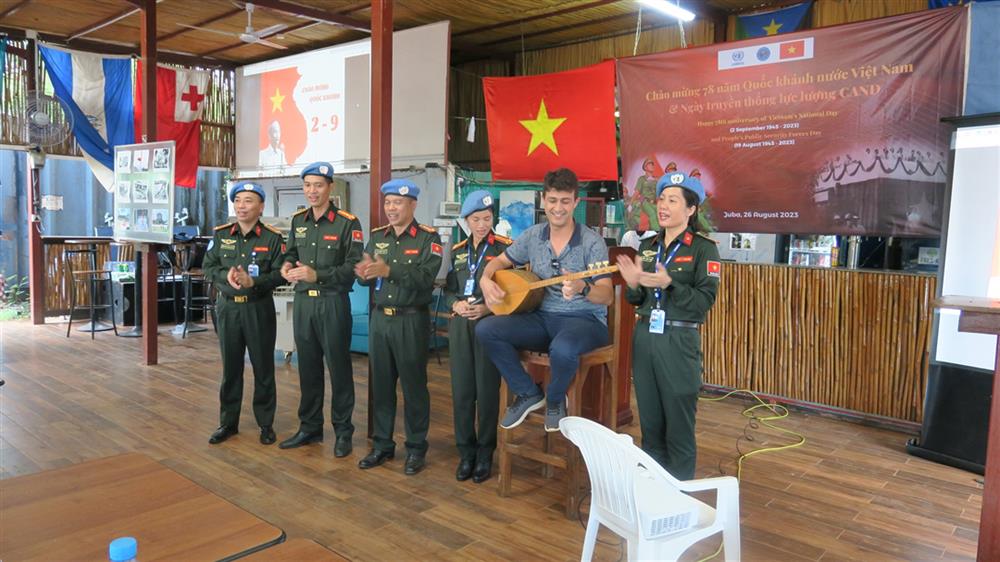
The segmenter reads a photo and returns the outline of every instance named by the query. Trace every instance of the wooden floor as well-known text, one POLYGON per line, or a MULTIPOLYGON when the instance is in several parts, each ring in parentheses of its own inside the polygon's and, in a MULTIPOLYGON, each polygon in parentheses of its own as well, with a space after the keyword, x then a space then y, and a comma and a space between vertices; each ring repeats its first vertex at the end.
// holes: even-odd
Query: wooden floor
MULTIPOLYGON (((562 517, 561 485, 542 478, 530 463, 515 467, 514 498, 498 498, 495 478, 481 485, 454 481, 456 453, 452 442, 450 388, 445 357, 443 367, 431 359, 430 388, 432 404, 429 467, 416 477, 403 476, 401 457, 369 472, 357 469, 356 462, 366 451, 366 359, 356 356, 355 453, 347 459, 333 458, 331 430, 325 444, 288 451, 259 444, 249 404, 249 379, 240 435, 221 446, 209 446, 206 439, 217 424, 218 346, 213 332, 189 335, 186 340, 160 332, 160 366, 142 367, 139 341, 99 333, 95 342, 82 332, 65 339, 65 325, 32 326, 25 321, 0 323, 0 374, 7 382, 0 390, 0 465, 4 479, 132 450, 145 453, 227 499, 285 530, 289 537, 309 538, 355 560, 578 560, 584 531, 580 524, 562 517)), ((973 560, 982 492, 980 476, 905 455, 906 435, 794 412, 784 425, 806 435, 808 443, 799 449, 753 456, 746 461, 740 486, 744 560, 973 560)), ((743 403, 702 403, 698 415, 699 477, 735 473, 736 441, 744 432, 743 403)), ((298 384, 295 367, 279 365, 277 431, 281 440, 297 429, 298 384)), ((742 450, 788 442, 770 430, 751 432, 758 441, 739 444, 742 450)), ((602 532, 597 558, 619 560, 616 537, 602 532)), ((716 538, 688 551, 684 560, 695 560, 716 551, 716 538)), ((637 425, 623 429, 638 437, 637 425)))

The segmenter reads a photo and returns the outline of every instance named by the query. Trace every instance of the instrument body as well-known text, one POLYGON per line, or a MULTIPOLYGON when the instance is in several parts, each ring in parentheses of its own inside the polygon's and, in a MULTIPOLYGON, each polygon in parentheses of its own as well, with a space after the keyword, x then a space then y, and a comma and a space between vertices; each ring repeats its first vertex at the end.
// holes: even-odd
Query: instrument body
POLYGON ((567 280, 581 279, 618 271, 618 266, 608 266, 606 261, 586 271, 558 276, 542 280, 536 275, 528 271, 519 269, 505 269, 497 271, 493 276, 493 281, 506 293, 504 299, 498 303, 486 303, 494 315, 504 315, 524 313, 533 311, 540 305, 544 297, 546 287, 561 283, 567 280))

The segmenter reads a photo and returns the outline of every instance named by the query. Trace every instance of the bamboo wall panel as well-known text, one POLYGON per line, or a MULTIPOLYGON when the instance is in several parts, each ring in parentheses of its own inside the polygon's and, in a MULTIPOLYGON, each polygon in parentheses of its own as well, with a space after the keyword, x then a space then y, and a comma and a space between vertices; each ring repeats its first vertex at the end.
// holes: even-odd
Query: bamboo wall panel
POLYGON ((742 388, 865 413, 920 423, 921 419, 933 313, 931 303, 936 292, 936 277, 901 273, 803 268, 774 265, 739 264, 725 263, 718 298, 703 328, 704 382, 734 388, 742 388))
MULTIPOLYGON (((74 289, 71 278, 70 269, 78 271, 88 270, 92 269, 89 255, 68 256, 64 253, 68 250, 86 249, 89 244, 74 244, 44 243, 45 255, 46 288, 45 295, 45 309, 48 314, 65 314, 70 309, 70 290, 74 289)), ((97 242, 96 246, 97 252, 96 268, 101 269, 104 263, 109 260, 110 246, 109 242, 97 242)), ((89 305, 89 284, 77 283, 75 287, 78 306, 89 305)))

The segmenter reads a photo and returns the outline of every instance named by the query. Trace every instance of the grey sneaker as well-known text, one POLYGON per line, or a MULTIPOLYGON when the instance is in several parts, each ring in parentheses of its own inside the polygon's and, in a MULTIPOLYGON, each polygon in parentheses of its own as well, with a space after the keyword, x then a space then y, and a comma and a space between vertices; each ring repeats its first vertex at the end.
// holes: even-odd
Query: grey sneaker
POLYGON ((529 412, 542 408, 545 404, 544 394, 539 393, 528 395, 517 395, 513 404, 507 408, 499 425, 504 429, 511 429, 521 424, 529 412))
POLYGON ((546 409, 544 425, 546 432, 556 432, 560 431, 559 425, 560 421, 567 416, 566 402, 565 399, 556 405, 553 405, 550 401, 546 405, 546 409))

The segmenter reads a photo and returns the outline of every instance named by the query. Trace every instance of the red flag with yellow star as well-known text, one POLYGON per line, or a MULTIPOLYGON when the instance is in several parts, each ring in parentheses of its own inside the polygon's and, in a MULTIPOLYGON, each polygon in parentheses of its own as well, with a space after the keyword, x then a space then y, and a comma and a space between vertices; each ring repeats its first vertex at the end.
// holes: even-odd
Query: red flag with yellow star
POLYGON ((264 72, 261 77, 261 99, 259 148, 261 152, 259 165, 264 169, 294 164, 304 151, 307 139, 306 120, 296 105, 293 93, 300 76, 297 66, 284 69, 264 72))
POLYGON ((562 167, 571 168, 581 181, 618 179, 614 97, 615 75, 614 60, 569 71, 532 76, 483 79, 492 174, 494 179, 541 181, 547 171, 562 167))

